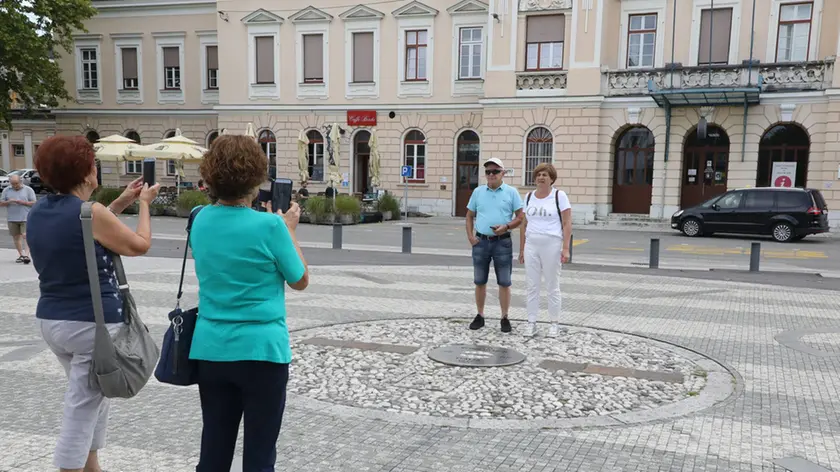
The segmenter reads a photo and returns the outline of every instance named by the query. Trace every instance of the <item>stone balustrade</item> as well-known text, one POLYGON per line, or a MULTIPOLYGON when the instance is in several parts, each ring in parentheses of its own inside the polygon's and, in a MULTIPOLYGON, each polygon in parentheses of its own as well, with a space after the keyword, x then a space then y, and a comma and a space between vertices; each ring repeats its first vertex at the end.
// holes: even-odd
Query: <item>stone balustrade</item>
POLYGON ((517 72, 516 79, 517 90, 553 90, 566 89, 567 83, 567 71, 552 71, 548 72, 517 72))

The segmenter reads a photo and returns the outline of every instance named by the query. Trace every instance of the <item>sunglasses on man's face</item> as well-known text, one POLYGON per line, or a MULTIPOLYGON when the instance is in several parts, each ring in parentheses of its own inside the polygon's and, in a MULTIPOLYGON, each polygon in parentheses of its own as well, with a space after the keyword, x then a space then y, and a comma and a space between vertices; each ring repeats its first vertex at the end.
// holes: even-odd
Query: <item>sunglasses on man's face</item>
POLYGON ((485 170, 485 175, 497 175, 501 173, 502 171, 498 169, 487 169, 489 170, 485 170))

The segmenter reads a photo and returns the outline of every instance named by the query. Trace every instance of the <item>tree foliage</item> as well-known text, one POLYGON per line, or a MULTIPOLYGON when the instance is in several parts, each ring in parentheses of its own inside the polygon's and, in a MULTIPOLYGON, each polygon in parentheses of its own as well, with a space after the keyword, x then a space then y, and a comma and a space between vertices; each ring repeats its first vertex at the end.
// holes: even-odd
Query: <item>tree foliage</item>
POLYGON ((15 112, 25 113, 45 106, 49 108, 57 107, 60 101, 68 101, 73 99, 66 89, 58 63, 50 58, 57 60, 63 51, 73 51, 72 33, 85 31, 84 21, 94 16, 96 11, 90 0, 0 0, 0 126, 11 128, 11 120, 15 112))

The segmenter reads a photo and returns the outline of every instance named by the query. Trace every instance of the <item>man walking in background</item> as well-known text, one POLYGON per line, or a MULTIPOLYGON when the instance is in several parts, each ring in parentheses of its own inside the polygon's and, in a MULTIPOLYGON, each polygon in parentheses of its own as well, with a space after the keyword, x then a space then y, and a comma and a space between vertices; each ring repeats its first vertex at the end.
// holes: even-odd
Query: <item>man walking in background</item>
POLYGON ((19 257, 15 262, 20 263, 28 264, 32 261, 28 255, 28 249, 26 243, 26 223, 27 217, 32 206, 36 201, 36 196, 31 187, 22 184, 19 175, 11 175, 9 179, 10 185, 4 190, 0 196, 0 206, 7 207, 7 221, 9 232, 13 236, 15 245, 19 253, 19 257))
POLYGON ((499 158, 490 158, 484 164, 485 174, 488 184, 477 187, 473 192, 467 206, 466 231, 472 250, 477 315, 469 326, 471 330, 478 330, 484 326, 484 312, 486 296, 486 286, 489 276, 490 263, 493 262, 498 287, 501 312, 501 332, 508 333, 512 330, 508 317, 511 295, 513 252, 510 232, 521 224, 523 218, 522 201, 517 190, 503 182, 504 165, 499 158))

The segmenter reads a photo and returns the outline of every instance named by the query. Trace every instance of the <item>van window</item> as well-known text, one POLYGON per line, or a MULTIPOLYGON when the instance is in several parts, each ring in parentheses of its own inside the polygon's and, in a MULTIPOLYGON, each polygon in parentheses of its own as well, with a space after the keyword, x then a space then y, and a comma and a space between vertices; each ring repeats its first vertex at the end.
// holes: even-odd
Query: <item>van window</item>
POLYGON ((774 204, 774 192, 768 191, 750 191, 746 193, 745 208, 749 210, 768 210, 773 208, 774 204))
POLYGON ((735 209, 739 208, 744 192, 738 191, 726 194, 722 197, 715 203, 722 209, 735 209))
POLYGON ((807 192, 793 191, 779 191, 777 198, 777 208, 780 210, 790 209, 807 208, 811 206, 811 197, 807 192))
POLYGON ((818 208, 823 209, 821 210, 826 210, 828 209, 827 204, 821 192, 814 190, 815 191, 811 191, 811 195, 812 195, 818 208))

